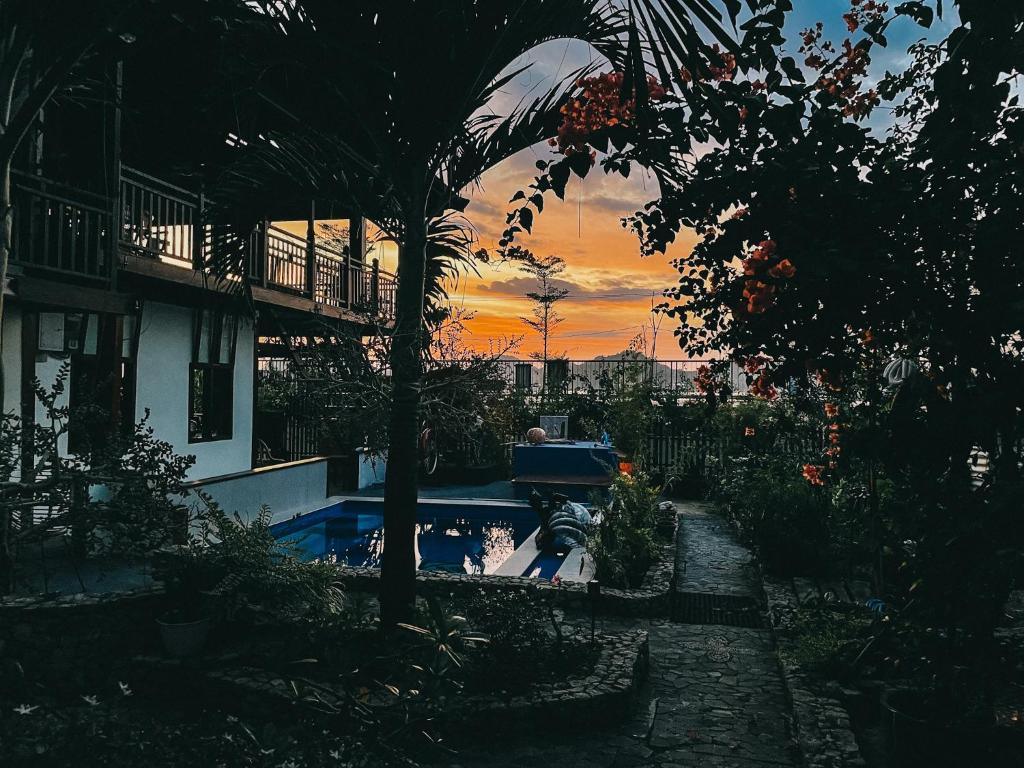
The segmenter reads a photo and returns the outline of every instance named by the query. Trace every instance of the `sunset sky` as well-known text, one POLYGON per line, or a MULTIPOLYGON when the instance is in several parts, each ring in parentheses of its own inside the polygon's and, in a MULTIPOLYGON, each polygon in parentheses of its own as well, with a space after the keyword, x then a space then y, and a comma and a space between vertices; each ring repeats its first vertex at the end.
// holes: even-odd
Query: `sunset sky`
MULTIPOLYGON (((522 235, 519 243, 539 256, 558 255, 569 265, 562 284, 571 294, 556 306, 566 321, 556 329, 551 350, 575 359, 620 353, 643 328, 650 343, 652 297, 659 301, 662 290, 672 285, 677 275, 669 263, 674 257, 685 257, 697 239, 693 233, 685 231, 667 255, 641 259, 635 236, 623 229, 619 220, 658 195, 654 180, 635 170, 628 180, 604 175, 598 168, 583 182, 573 177, 563 203, 547 194, 544 212, 537 218, 532 236, 522 235)), ((452 293, 452 301, 476 313, 468 343, 486 349, 490 338, 524 336, 518 354, 523 357, 539 349, 539 337, 519 320, 532 306, 524 296, 535 284, 510 265, 479 267, 480 275, 466 275, 452 293)), ((494 248, 503 228, 510 197, 534 178, 536 159, 551 158, 551 149, 543 143, 518 154, 482 177, 479 187, 466 191, 471 201, 466 214, 478 232, 481 247, 494 248)), ((586 45, 556 41, 541 46, 515 66, 533 62, 529 70, 516 78, 494 102, 493 111, 505 115, 523 98, 588 63, 593 55, 586 45)), ((849 0, 796 0, 786 28, 792 40, 801 30, 820 19, 826 23, 826 34, 841 41, 847 34, 840 15, 849 9, 849 0)), ((903 19, 889 30, 890 47, 874 52, 874 71, 879 74, 905 63, 907 45, 922 37, 939 38, 950 26, 940 21, 929 32, 903 19)), ((675 319, 662 318, 655 351, 659 359, 686 359, 672 334, 675 319)), ((877 127, 884 127, 887 112, 880 108, 873 119, 877 127)), ((385 264, 395 259, 387 244, 380 254, 385 264)), ((787 46, 794 54, 799 42, 787 46)))

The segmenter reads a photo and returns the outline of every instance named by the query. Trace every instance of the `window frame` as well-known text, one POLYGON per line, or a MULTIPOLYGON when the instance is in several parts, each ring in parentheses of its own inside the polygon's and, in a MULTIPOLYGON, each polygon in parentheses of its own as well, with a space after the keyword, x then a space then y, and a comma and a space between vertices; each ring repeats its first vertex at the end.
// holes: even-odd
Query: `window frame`
POLYGON ((188 370, 188 399, 186 425, 188 444, 215 442, 234 439, 234 368, 238 329, 238 320, 236 316, 217 310, 207 309, 196 309, 193 320, 192 355, 188 370), (202 399, 202 423, 199 432, 193 430, 193 418, 196 413, 196 397, 198 393, 202 399), (196 372, 203 372, 203 385, 199 394, 196 390, 195 381, 196 372), (218 421, 223 430, 214 430, 210 414, 219 414, 218 421), (227 342, 229 346, 226 355, 222 355, 225 329, 228 333, 227 342), (218 380, 226 377, 228 386, 217 386, 218 380))

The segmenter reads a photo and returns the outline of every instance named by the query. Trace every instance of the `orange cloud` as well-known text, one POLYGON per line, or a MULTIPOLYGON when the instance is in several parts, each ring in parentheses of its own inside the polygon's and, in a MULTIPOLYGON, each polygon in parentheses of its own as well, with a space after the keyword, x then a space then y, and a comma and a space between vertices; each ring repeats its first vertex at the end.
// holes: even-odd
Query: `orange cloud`
MULTIPOLYGON (((658 196, 656 180, 635 171, 628 179, 604 175, 598 167, 585 181, 571 180, 564 202, 549 194, 531 235, 521 234, 517 242, 540 256, 559 255, 567 262, 563 285, 571 291, 556 309, 567 319, 555 331, 552 348, 571 357, 584 358, 621 352, 643 328, 650 338, 652 294, 655 303, 662 301, 661 292, 676 283, 678 275, 669 260, 688 253, 696 240, 694 234, 685 231, 667 255, 641 259, 636 235, 622 227, 620 220, 658 196)), ((452 298, 477 314, 468 326, 473 334, 468 343, 486 349, 488 338, 523 334, 522 356, 540 350, 540 339, 518 319, 533 306, 523 295, 533 287, 511 264, 480 265, 480 274, 463 277, 452 298)), ((482 177, 480 185, 467 193, 471 201, 466 215, 477 230, 482 246, 493 251, 503 229, 510 198, 533 179, 537 157, 548 157, 548 147, 526 150, 482 177)), ((662 358, 683 357, 672 335, 675 320, 663 318, 657 344, 657 355, 662 358)))

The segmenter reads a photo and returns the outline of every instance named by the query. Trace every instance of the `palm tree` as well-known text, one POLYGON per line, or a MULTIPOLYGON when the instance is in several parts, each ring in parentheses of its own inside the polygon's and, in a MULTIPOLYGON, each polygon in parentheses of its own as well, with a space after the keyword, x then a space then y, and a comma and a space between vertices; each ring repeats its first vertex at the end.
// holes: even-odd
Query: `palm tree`
MULTIPOLYGON (((261 109, 260 130, 244 137, 238 162, 227 169, 211 196, 220 197, 219 222, 227 222, 211 251, 211 269, 221 275, 245 269, 239 245, 254 225, 258 204, 315 198, 332 200, 373 220, 400 244, 396 315, 391 351, 393 398, 389 429, 389 458, 385 489, 385 532, 387 555, 383 562, 381 608, 384 626, 407 619, 415 598, 415 541, 417 442, 424 339, 424 296, 439 289, 427 254, 429 222, 446 212, 466 207, 459 193, 491 168, 522 149, 554 136, 562 118, 560 110, 583 72, 572 72, 511 114, 499 117, 488 111, 491 98, 524 69, 512 65, 542 42, 570 38, 591 44, 611 69, 626 73, 625 83, 643 107, 647 68, 666 84, 684 63, 705 49, 692 20, 696 19, 716 37, 733 47, 711 0, 469 0, 339 3, 329 0, 238 0, 240 10, 230 28, 242 53, 239 64, 261 109)), ((728 0, 729 10, 738 10, 739 0, 728 0)))

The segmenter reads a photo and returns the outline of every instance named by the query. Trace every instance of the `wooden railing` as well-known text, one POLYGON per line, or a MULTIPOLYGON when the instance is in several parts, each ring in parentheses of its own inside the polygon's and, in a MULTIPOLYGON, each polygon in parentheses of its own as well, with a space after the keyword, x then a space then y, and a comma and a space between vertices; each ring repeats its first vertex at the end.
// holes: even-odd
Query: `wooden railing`
POLYGON ((202 264, 202 234, 201 230, 202 202, 201 197, 189 191, 130 168, 123 167, 120 184, 120 222, 119 237, 121 246, 136 252, 192 268, 202 264))
POLYGON ((269 226, 266 230, 265 280, 269 287, 312 298, 318 303, 386 319, 394 318, 396 278, 388 273, 381 271, 375 261, 368 267, 364 264, 350 259, 347 253, 318 241, 311 243, 305 238, 275 226, 269 226))
MULTIPOLYGON (((117 246, 125 258, 151 259, 188 269, 204 269, 206 261, 205 236, 212 225, 203 221, 204 197, 131 168, 123 166, 116 201, 21 172, 14 175, 13 194, 15 213, 12 261, 51 272, 105 280, 112 278, 117 246)), ((274 290, 305 297, 322 304, 390 321, 395 315, 395 277, 376 268, 351 260, 346 252, 273 226, 261 227, 248 244, 250 280, 274 290)))
POLYGON ((35 176, 14 173, 12 191, 14 210, 14 225, 11 257, 13 261, 50 271, 106 280, 112 274, 113 262, 112 234, 110 225, 111 211, 108 199, 35 176))
POLYGON ((266 239, 266 280, 269 286, 301 295, 306 292, 306 265, 308 246, 306 239, 275 227, 268 227, 266 239))

